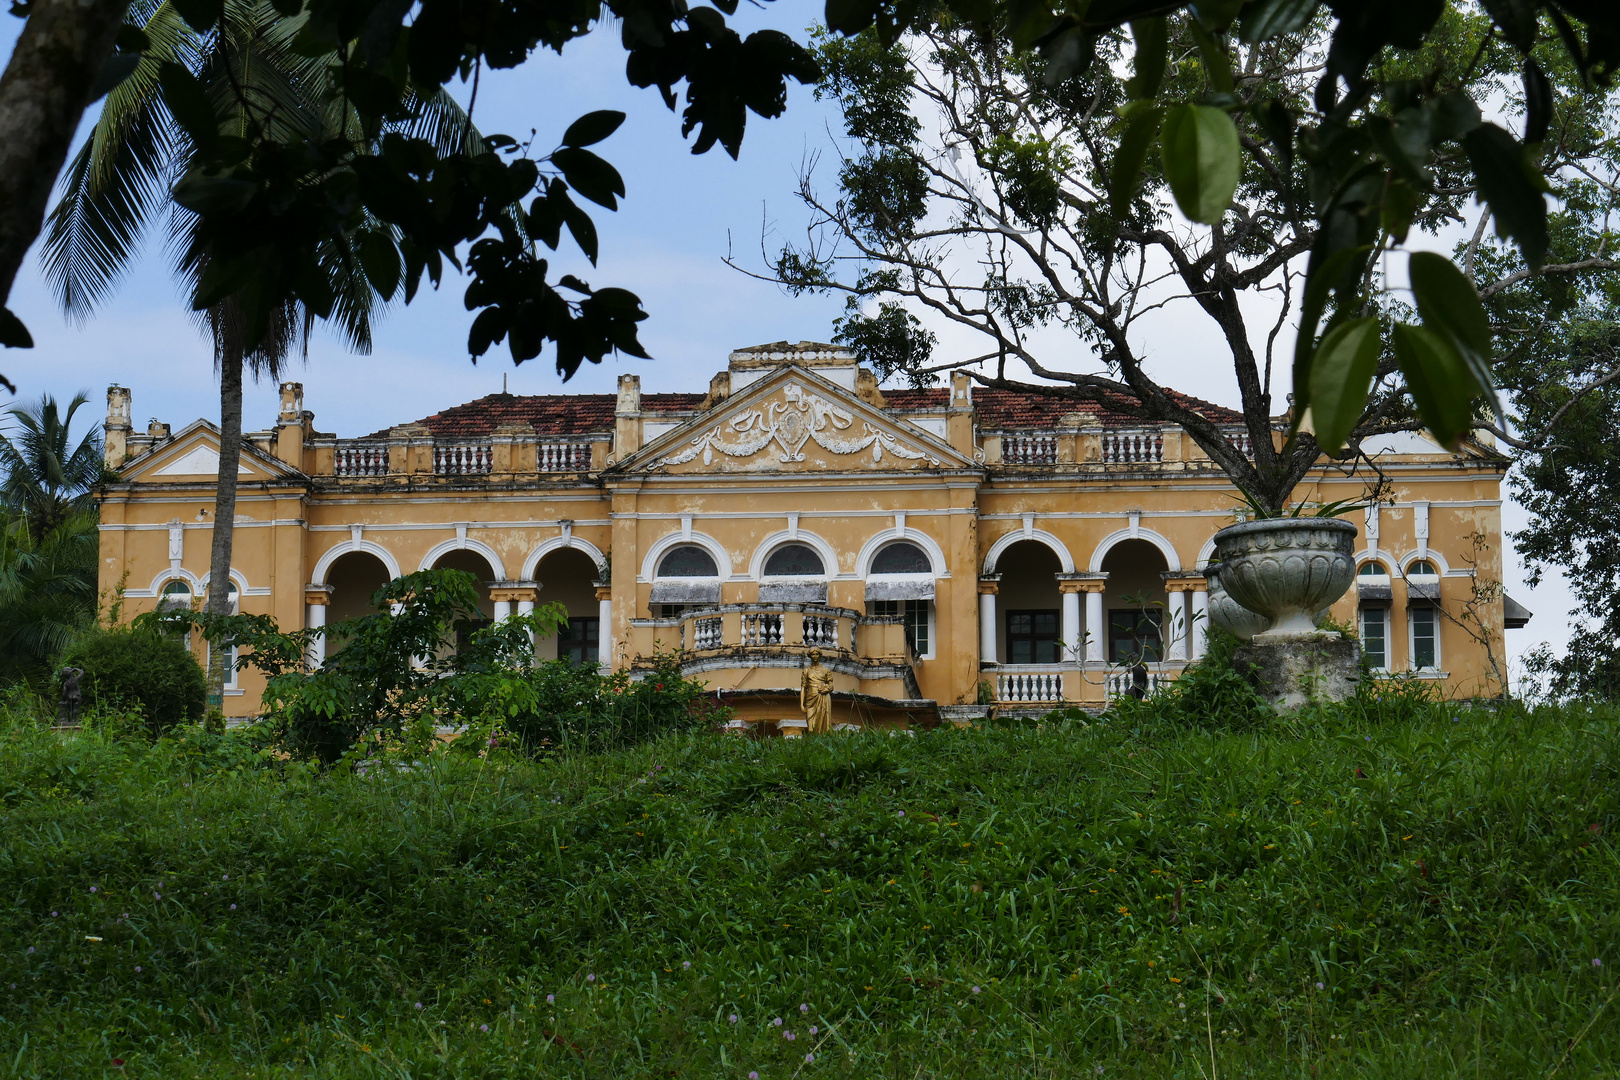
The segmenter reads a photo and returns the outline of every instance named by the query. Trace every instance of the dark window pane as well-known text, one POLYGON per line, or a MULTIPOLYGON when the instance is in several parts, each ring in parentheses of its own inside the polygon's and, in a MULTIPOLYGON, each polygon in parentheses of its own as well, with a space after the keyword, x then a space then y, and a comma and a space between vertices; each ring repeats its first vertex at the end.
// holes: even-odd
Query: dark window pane
POLYGON ((814 550, 803 544, 788 544, 775 550, 767 559, 763 572, 765 576, 821 576, 825 573, 823 563, 820 557, 814 550))
POLYGON ((670 551, 662 558, 656 576, 669 578, 692 577, 717 577, 719 573, 717 565, 712 555, 703 548, 693 545, 683 545, 670 551))
POLYGON ((879 552, 873 561, 870 572, 875 575, 887 574, 931 573, 932 568, 926 554, 914 544, 907 542, 901 542, 887 546, 879 552))
POLYGON ((1006 620, 1008 664, 1057 663, 1062 659, 1059 637, 1059 612, 1055 610, 1036 610, 1032 611, 1008 611, 1006 620))
POLYGON ((558 657, 577 665, 595 664, 599 662, 599 637, 600 619, 592 617, 570 617, 568 624, 558 634, 558 657))
POLYGON ((1156 610, 1125 609, 1109 611, 1109 657, 1115 663, 1153 662, 1161 659, 1160 619, 1162 614, 1156 610))

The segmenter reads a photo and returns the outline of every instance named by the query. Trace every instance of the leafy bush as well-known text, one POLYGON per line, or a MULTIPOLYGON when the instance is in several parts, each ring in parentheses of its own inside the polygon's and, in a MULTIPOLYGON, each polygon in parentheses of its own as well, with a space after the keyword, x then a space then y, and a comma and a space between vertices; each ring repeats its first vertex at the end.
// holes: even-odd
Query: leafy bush
POLYGON ((158 735, 183 722, 201 720, 206 700, 205 676, 189 650, 173 637, 144 628, 97 630, 83 636, 63 653, 60 665, 78 667, 85 671, 80 684, 84 709, 88 712, 112 712, 138 707, 152 733, 158 735))
POLYGON ((1242 643, 1235 635, 1218 627, 1210 627, 1206 654, 1185 669, 1180 676, 1148 700, 1120 697, 1110 706, 1109 713, 1120 721, 1142 724, 1165 724, 1220 731, 1247 731, 1275 722, 1277 716, 1233 663, 1233 655, 1242 643))

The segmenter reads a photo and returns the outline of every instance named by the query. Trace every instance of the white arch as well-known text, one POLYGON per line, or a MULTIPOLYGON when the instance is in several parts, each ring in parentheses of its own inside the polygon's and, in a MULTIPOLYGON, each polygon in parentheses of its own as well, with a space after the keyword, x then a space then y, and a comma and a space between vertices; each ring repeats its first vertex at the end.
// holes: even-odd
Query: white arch
POLYGON ((149 588, 145 590, 126 590, 125 595, 129 597, 155 597, 161 595, 161 590, 168 582, 176 580, 185 582, 191 590, 194 596, 201 595, 203 591, 202 582, 197 576, 182 568, 173 568, 165 567, 154 578, 149 588))
POLYGON ((654 580, 656 569, 664 553, 674 547, 689 543, 704 549, 714 558, 721 581, 732 576, 730 556, 724 546, 711 536, 694 531, 689 533, 675 531, 661 538, 650 547, 644 557, 638 581, 645 582, 654 580))
POLYGON ((1396 558, 1390 553, 1377 547, 1369 547, 1356 552, 1352 557, 1357 569, 1364 563, 1370 561, 1375 561, 1383 565, 1387 573, 1391 567, 1398 565, 1396 558))
POLYGON ((312 572, 311 583, 317 585, 326 584, 326 577, 333 563, 344 555, 354 552, 363 552, 377 557, 387 569, 390 581, 399 577, 401 573, 396 559, 386 548, 372 541, 350 539, 335 546, 324 553, 317 562, 312 572))
MULTIPOLYGON (((231 580, 236 586, 240 596, 246 596, 250 594, 248 582, 244 574, 234 567, 229 567, 228 574, 231 580)), ((205 591, 211 578, 211 571, 201 576, 199 583, 205 591)), ((259 591, 267 594, 268 589, 259 591)))
POLYGON ((494 575, 493 581, 507 580, 504 562, 494 548, 482 541, 470 537, 458 536, 445 541, 435 546, 424 556, 419 569, 423 571, 429 570, 444 555, 457 550, 470 550, 482 556, 489 565, 494 575))
POLYGON ((606 568, 606 555, 593 544, 577 536, 566 537, 559 535, 542 543, 531 552, 523 564, 523 576, 521 580, 534 581, 539 565, 544 557, 556 551, 571 548, 585 552, 595 563, 599 572, 606 568))
POLYGON ((770 535, 756 547, 751 559, 748 574, 751 579, 758 580, 763 577, 763 567, 770 553, 776 549, 788 543, 801 543, 817 552, 823 561, 824 571, 821 577, 828 580, 839 575, 840 566, 836 550, 824 539, 801 528, 796 533, 785 530, 770 535))
POLYGON ((1004 535, 991 546, 985 558, 983 572, 987 574, 995 573, 1000 556, 1013 545, 1024 540, 1033 540, 1041 543, 1050 548, 1059 559, 1063 573, 1075 573, 1075 564, 1072 556, 1065 544, 1054 535, 1042 529, 1026 530, 1015 530, 1004 535))
POLYGON ((1426 559, 1436 565, 1439 576, 1446 576, 1452 573, 1451 569, 1441 554, 1435 550, 1431 548, 1424 550, 1414 549, 1402 555, 1396 563, 1401 576, 1407 576, 1407 566, 1419 559, 1426 559))
POLYGON ((1206 569, 1214 557, 1217 548, 1213 536, 1201 548, 1194 567, 1201 571, 1206 569))
POLYGON ((869 577, 871 564, 880 550, 890 543, 900 540, 910 541, 922 549, 930 562, 932 577, 941 578, 950 577, 948 564, 943 551, 933 538, 922 531, 908 527, 903 530, 891 528, 879 532, 870 538, 857 555, 855 565, 856 575, 862 579, 869 577))
POLYGON ((1165 557, 1168 571, 1179 572, 1182 568, 1179 556, 1173 544, 1165 536, 1147 528, 1139 527, 1133 531, 1129 528, 1119 530, 1105 537, 1093 552, 1089 568, 1092 573, 1101 572, 1103 561, 1110 549, 1125 540, 1138 539, 1145 540, 1155 545, 1165 557))

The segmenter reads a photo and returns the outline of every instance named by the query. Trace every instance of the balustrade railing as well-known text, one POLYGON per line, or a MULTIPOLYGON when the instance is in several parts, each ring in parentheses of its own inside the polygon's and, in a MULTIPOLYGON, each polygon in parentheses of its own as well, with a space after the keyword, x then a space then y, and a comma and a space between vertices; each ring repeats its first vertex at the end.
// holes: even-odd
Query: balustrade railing
POLYGON ((997 700, 1004 703, 1036 703, 1057 702, 1063 700, 1062 672, 1027 672, 1023 673, 1001 673, 996 676, 997 700))
POLYGON ((778 613, 745 613, 742 617, 743 644, 749 646, 758 646, 779 645, 783 643, 783 616, 778 613))
POLYGON ((1056 436, 1044 435, 1005 435, 1002 439, 1002 461, 1007 464, 1028 465, 1055 464, 1058 460, 1056 436))
POLYGON ((1102 459, 1105 464, 1161 463, 1163 456, 1163 433, 1152 431, 1105 431, 1102 436, 1102 459))
MULTIPOLYGON (((1109 671, 1106 676, 1106 695, 1108 700, 1131 695, 1135 684, 1132 670, 1109 671)), ((1150 696, 1157 692, 1164 684, 1170 681, 1171 676, 1150 669, 1146 674, 1146 685, 1143 696, 1150 696)))
POLYGON ((540 443, 537 447, 537 471, 542 472, 581 472, 589 470, 591 461, 591 447, 589 443, 575 442, 566 443, 540 443))
POLYGON ((435 445, 433 449, 434 471, 436 475, 486 475, 492 470, 492 448, 489 444, 469 443, 459 444, 435 445))
POLYGON ((1237 430, 1230 430, 1223 433, 1246 458, 1252 460, 1254 456, 1252 436, 1247 431, 1237 430))
POLYGON ((389 453, 386 443, 366 442, 339 445, 334 448, 334 474, 339 477, 384 477, 389 471, 389 453))
POLYGON ((829 617, 806 615, 803 621, 803 643, 808 646, 829 647, 837 647, 837 620, 829 617))
POLYGON ((723 643, 722 619, 717 617, 694 619, 694 640, 693 647, 698 650, 720 648, 723 643))

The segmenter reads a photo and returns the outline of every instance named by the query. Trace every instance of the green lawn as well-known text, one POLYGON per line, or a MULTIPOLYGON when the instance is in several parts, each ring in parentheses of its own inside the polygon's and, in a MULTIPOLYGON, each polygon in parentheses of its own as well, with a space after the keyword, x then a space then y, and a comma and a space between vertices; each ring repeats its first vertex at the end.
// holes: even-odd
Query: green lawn
POLYGON ((1620 870, 1611 832, 1620 826, 1620 727, 1615 710, 1495 711, 1410 703, 1342 711, 1243 734, 1133 721, 764 743, 714 736, 672 738, 631 752, 542 762, 445 756, 360 777, 257 762, 236 735, 142 744, 13 728, 1 733, 0 1075, 191 1077, 862 1077, 1615 1076, 1620 1056, 1620 870))

